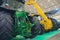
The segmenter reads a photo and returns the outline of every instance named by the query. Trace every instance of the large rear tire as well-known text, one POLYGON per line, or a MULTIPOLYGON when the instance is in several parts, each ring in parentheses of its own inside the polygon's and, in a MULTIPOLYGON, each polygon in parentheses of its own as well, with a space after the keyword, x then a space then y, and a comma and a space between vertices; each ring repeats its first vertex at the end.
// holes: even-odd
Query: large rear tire
POLYGON ((0 40, 11 40, 11 39, 13 36, 13 21, 11 15, 9 15, 9 14, 4 12, 0 12, 0 40))

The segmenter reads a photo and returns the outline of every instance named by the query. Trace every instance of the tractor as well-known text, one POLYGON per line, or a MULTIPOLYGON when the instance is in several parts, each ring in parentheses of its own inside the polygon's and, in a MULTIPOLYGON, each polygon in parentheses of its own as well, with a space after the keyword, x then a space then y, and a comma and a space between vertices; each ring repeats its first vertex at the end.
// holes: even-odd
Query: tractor
POLYGON ((29 1, 25 3, 25 0, 0 0, 0 40, 12 40, 10 39, 14 40, 18 40, 16 39, 20 40, 25 40, 25 38, 30 38, 34 37, 39 34, 42 34, 49 31, 57 30, 59 28, 59 24, 58 23, 55 19, 52 18, 48 18, 38 5, 34 0, 29 0, 29 1), (40 15, 36 15, 34 14, 33 16, 29 16, 29 12, 25 12, 24 9, 24 4, 29 4, 30 6, 30 4, 34 5, 34 6, 39 14, 40 15), (42 20, 36 21, 32 18, 35 16, 41 16, 42 18, 42 20), (20 38, 21 38, 22 39, 20 39, 20 38))

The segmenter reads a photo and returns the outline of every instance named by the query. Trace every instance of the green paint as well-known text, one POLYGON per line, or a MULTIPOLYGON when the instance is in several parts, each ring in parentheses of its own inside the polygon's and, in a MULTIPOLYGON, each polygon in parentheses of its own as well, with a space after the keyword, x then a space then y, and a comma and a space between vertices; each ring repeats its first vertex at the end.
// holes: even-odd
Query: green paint
POLYGON ((25 40, 25 37, 21 36, 22 35, 18 35, 11 40, 25 40))
POLYGON ((19 12, 21 11, 16 11, 15 16, 15 31, 16 35, 20 35, 28 37, 31 36, 31 27, 32 25, 29 20, 26 14, 27 13, 23 11, 19 12))

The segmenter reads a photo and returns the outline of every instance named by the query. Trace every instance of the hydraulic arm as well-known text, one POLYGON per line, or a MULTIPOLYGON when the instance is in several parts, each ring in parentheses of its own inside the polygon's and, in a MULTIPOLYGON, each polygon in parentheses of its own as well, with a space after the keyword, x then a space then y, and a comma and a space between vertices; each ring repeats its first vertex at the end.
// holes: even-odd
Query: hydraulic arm
POLYGON ((42 20, 40 22, 44 27, 46 31, 47 31, 53 27, 52 21, 49 19, 48 18, 39 6, 34 0, 28 0, 28 2, 26 2, 26 4, 31 5, 32 4, 34 6, 38 13, 42 18, 42 20))

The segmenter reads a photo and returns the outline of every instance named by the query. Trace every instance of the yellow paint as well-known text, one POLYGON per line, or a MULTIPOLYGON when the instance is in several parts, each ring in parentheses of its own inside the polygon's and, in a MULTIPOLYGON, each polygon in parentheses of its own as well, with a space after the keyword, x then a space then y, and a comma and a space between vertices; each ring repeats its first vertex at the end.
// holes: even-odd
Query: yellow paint
POLYGON ((53 25, 50 19, 48 19, 44 12, 42 10, 37 3, 33 0, 28 0, 30 1, 26 2, 26 4, 31 5, 32 4, 35 8, 40 16, 43 18, 40 22, 44 27, 46 31, 47 31, 53 27, 53 25))
POLYGON ((34 16, 36 14, 31 13, 30 16, 34 16))

